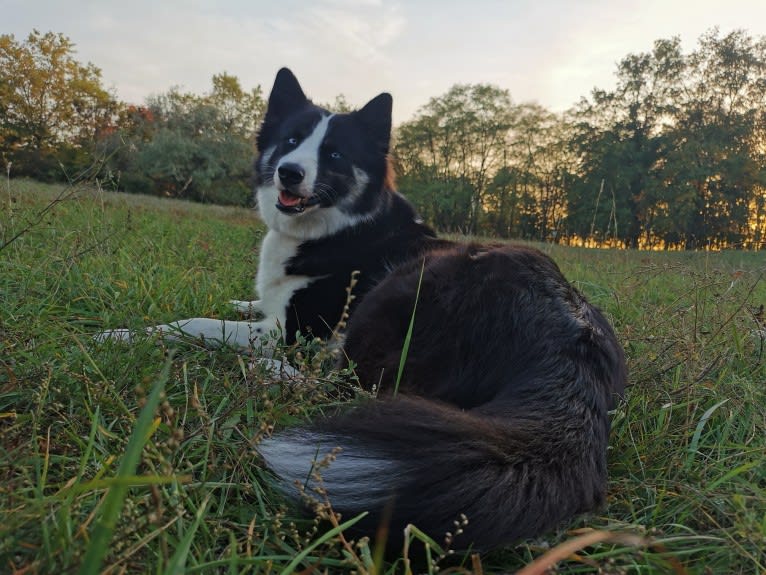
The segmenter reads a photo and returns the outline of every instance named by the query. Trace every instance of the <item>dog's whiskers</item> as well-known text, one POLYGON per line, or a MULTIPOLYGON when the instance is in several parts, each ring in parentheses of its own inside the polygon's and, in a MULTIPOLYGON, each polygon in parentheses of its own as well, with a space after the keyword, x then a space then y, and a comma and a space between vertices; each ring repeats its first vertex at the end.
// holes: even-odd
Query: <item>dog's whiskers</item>
POLYGON ((265 164, 260 171, 260 175, 263 182, 269 184, 274 184, 274 176, 276 172, 277 166, 270 164, 265 164))
POLYGON ((337 198, 339 194, 333 187, 328 184, 321 182, 317 182, 314 187, 314 193, 322 199, 326 199, 329 203, 333 203, 337 198))

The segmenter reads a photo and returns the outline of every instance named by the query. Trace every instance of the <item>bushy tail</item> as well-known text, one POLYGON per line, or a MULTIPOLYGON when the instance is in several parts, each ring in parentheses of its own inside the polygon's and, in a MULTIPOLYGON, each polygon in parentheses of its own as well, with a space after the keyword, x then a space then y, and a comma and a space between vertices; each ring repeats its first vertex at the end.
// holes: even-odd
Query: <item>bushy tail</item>
POLYGON ((464 515, 468 522, 453 542, 453 548, 489 549, 543 533, 576 514, 593 508, 603 502, 606 480, 606 446, 609 424, 587 412, 573 415, 571 408, 559 413, 540 410, 517 399, 507 403, 496 400, 468 412, 440 403, 418 398, 404 397, 369 402, 340 415, 307 427, 287 430, 263 442, 259 449, 269 467, 281 478, 285 491, 298 497, 297 483, 313 488, 312 465, 339 447, 336 458, 319 471, 333 509, 348 519, 364 511, 371 512, 358 527, 371 536, 381 524, 387 521, 392 545, 399 544, 405 524, 412 523, 439 541, 448 532, 454 532, 454 521, 464 515))

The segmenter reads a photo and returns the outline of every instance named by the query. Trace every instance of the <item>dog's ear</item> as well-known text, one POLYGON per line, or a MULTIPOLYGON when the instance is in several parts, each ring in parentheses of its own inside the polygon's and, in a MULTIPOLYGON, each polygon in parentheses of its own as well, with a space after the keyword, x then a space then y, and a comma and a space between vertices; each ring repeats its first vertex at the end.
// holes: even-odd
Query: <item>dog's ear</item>
POLYGON ((369 101, 363 108, 354 113, 360 121, 368 128, 370 134, 375 140, 387 152, 389 147, 392 121, 392 96, 388 93, 382 93, 369 101))
POLYGON ((288 115, 306 106, 309 102, 295 76, 288 68, 281 68, 278 72, 276 76, 273 88, 269 97, 266 115, 266 120, 277 120, 282 119, 288 115))

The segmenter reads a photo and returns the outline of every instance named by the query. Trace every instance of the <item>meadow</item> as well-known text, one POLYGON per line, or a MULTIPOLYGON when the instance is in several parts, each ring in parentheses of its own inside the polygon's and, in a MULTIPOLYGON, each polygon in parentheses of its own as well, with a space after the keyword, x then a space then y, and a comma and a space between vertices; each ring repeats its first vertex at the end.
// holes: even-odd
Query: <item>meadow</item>
POLYGON ((0 573, 392 573, 545 573, 766 573, 766 255, 752 252, 639 252, 538 245, 557 260, 567 277, 606 312, 626 350, 631 377, 626 399, 614 412, 611 442, 609 499, 605 508, 543 537, 485 556, 439 557, 444 534, 432 533, 432 563, 415 568, 407 559, 431 539, 413 530, 411 544, 396 561, 382 562, 373 541, 348 541, 341 532, 349 517, 329 522, 305 517, 283 504, 257 454, 256 445, 263 436, 334 406, 355 391, 353 373, 334 371, 332 356, 318 341, 279 351, 301 374, 282 379, 233 349, 209 350, 195 341, 170 346, 147 336, 128 345, 94 342, 93 334, 114 327, 134 328, 191 316, 236 318, 228 299, 251 299, 258 245, 264 231, 253 211, 108 192, 92 186, 53 186, 11 179, 0 188, 0 573), (533 560, 558 561, 551 572, 533 560))

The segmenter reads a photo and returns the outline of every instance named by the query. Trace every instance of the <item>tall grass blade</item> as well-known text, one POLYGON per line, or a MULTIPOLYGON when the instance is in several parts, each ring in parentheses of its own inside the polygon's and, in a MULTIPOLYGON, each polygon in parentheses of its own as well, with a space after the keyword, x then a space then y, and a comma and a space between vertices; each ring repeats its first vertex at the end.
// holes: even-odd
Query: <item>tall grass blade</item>
MULTIPOLYGON (((103 501, 99 516, 91 532, 91 538, 81 566, 79 571, 79 575, 97 575, 101 570, 101 565, 106 554, 129 488, 129 483, 119 483, 110 487, 103 501)), ((150 432, 153 428, 154 413, 160 402, 165 384, 168 379, 172 356, 167 359, 161 374, 158 378, 136 422, 115 478, 124 478, 133 476, 140 460, 143 448, 150 436, 150 432)))
POLYGON ((397 395, 399 386, 408 354, 413 330, 417 306, 419 298, 425 263, 425 257, 422 263, 416 291, 416 295, 407 332, 405 338, 400 358, 393 394, 394 398, 397 395))
POLYGON ((357 516, 335 527, 327 532, 304 549, 281 571, 281 575, 289 575, 293 574, 302 561, 316 548, 355 524, 367 515, 369 512, 363 512, 357 516))
POLYGON ((207 505, 211 496, 209 494, 202 503, 196 512, 194 522, 184 536, 175 552, 168 563, 165 571, 167 575, 183 575, 186 571, 186 560, 197 530, 202 519, 205 515, 207 505))
POLYGON ((443 556, 445 553, 442 547, 428 535, 412 524, 409 524, 404 528, 405 538, 403 553, 403 557, 405 562, 405 575, 412 575, 412 567, 409 553, 412 542, 416 540, 420 541, 424 546, 424 550, 425 560, 428 567, 428 574, 431 575, 434 571, 435 565, 432 555, 432 551, 435 551, 439 556, 443 556))
POLYGON ((688 450, 686 465, 687 469, 691 466, 698 448, 702 433, 707 422, 716 410, 729 401, 730 399, 726 398, 705 411, 697 425, 690 444, 688 450))
MULTIPOLYGON (((587 547, 600 543, 610 543, 638 547, 646 546, 650 541, 641 536, 630 533, 614 532, 599 530, 594 530, 565 541, 545 553, 518 571, 515 575, 542 575, 554 571, 557 563, 571 557, 575 553, 587 547)), ((680 575, 680 571, 675 571, 680 575)))

